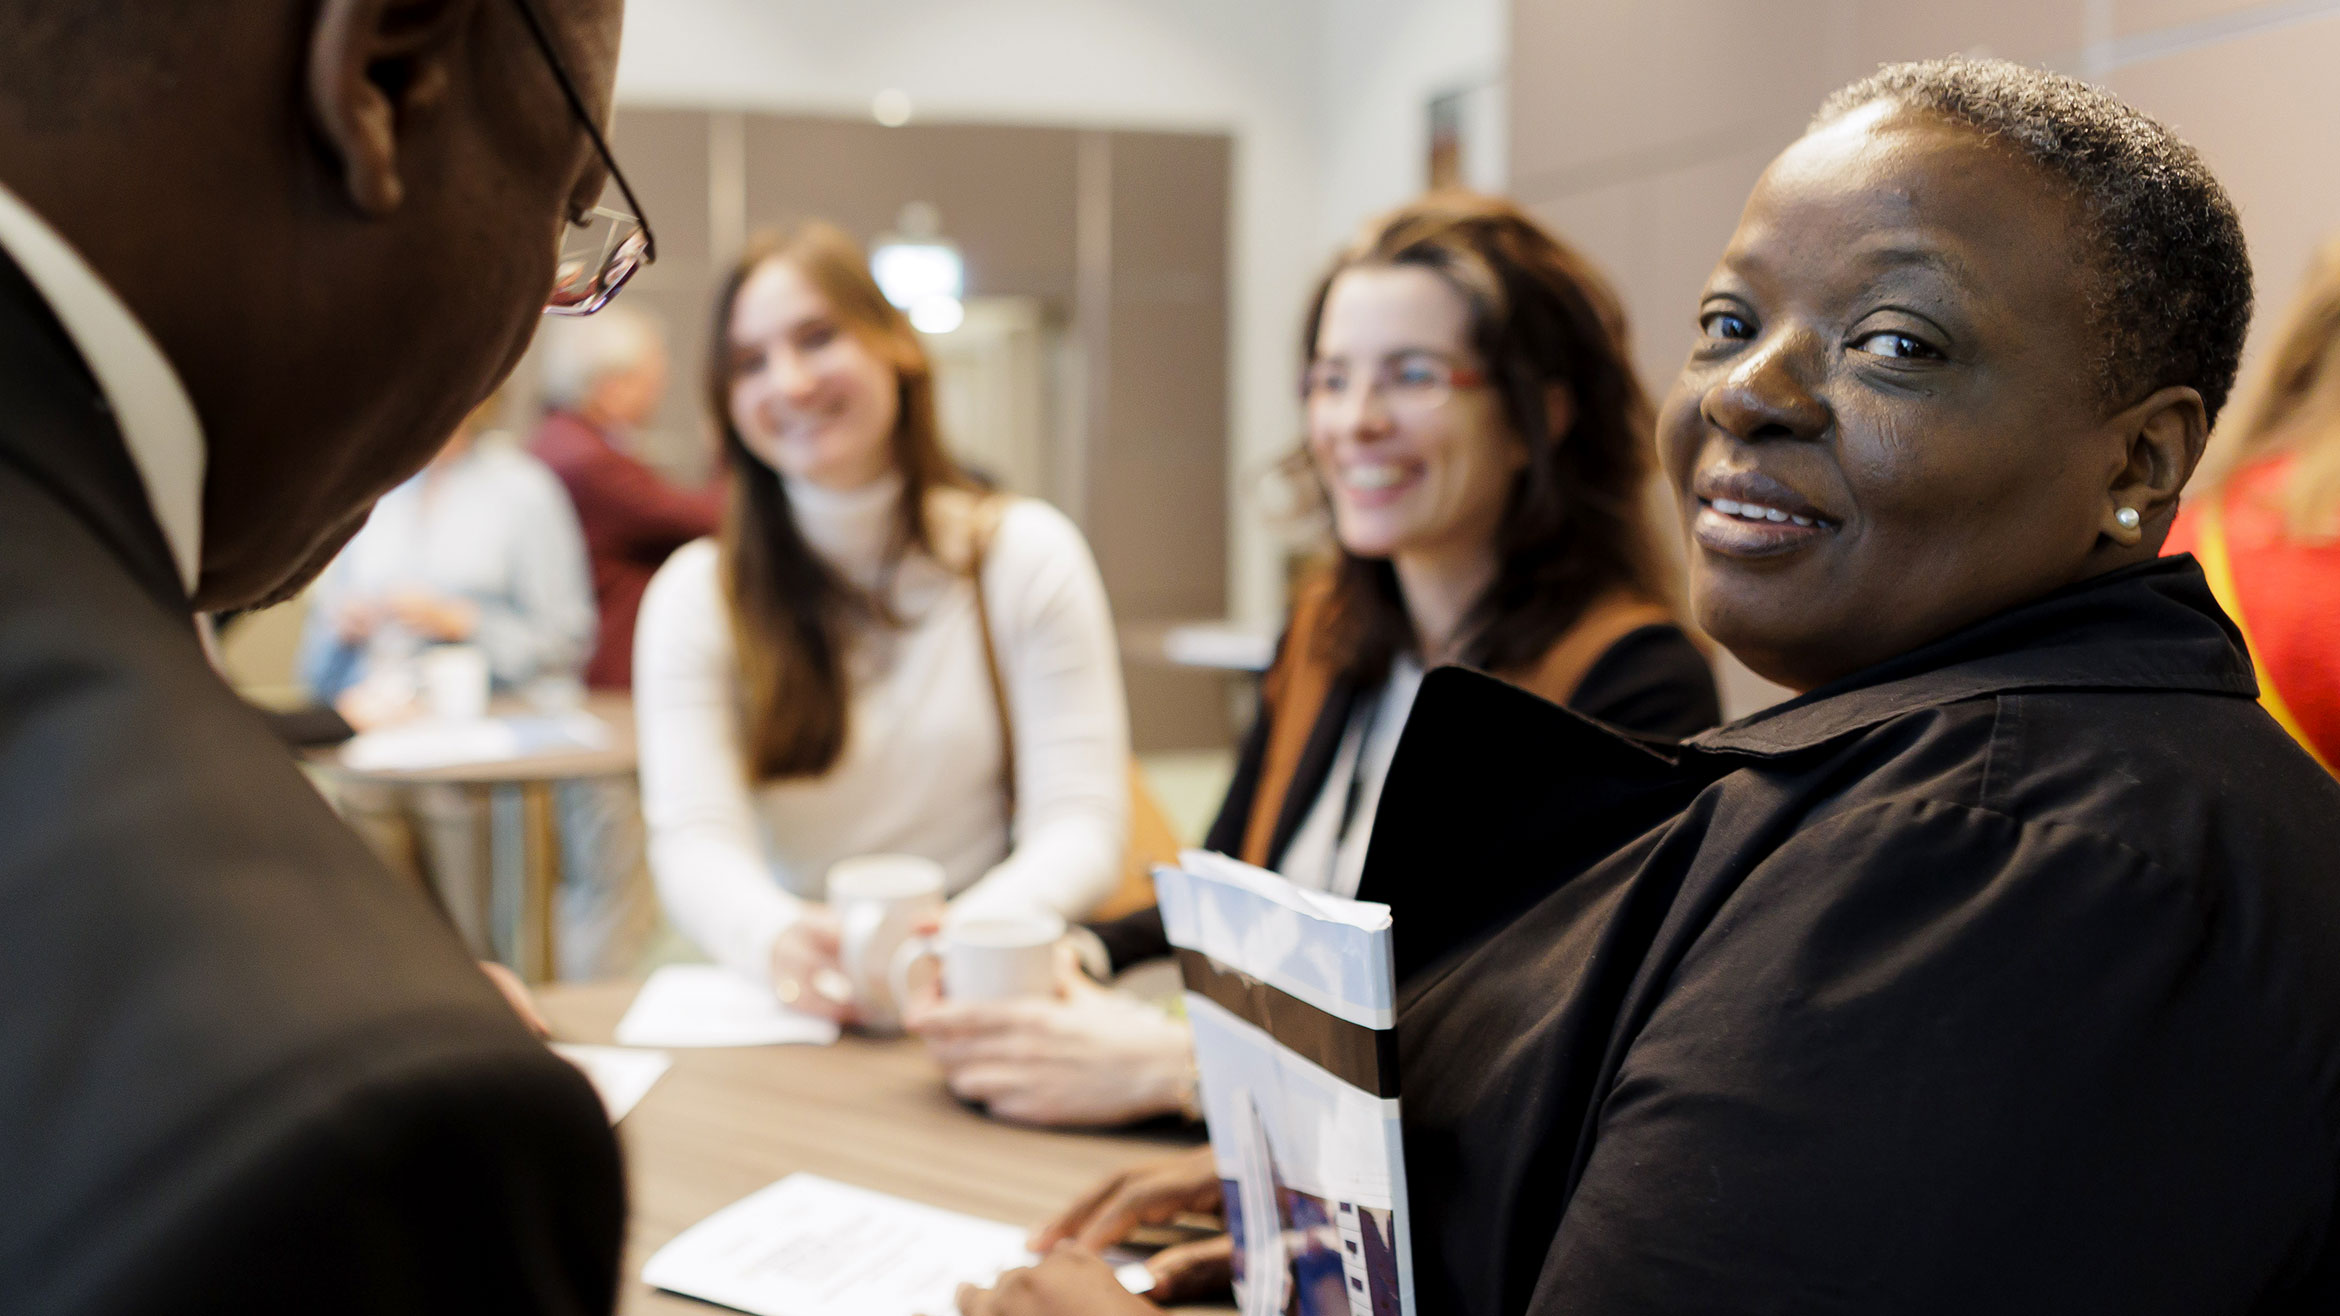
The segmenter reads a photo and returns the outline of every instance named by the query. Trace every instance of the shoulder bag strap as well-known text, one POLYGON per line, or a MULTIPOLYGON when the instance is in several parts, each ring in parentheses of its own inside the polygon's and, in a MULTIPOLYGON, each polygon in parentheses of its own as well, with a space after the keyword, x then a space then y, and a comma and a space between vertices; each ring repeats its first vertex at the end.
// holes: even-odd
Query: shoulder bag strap
POLYGON ((990 547, 1006 511, 1006 498, 994 495, 980 498, 972 514, 967 570, 973 594, 976 623, 1001 735, 1004 787, 1012 833, 1017 799, 1015 737, 1006 684, 995 641, 983 581, 983 571, 990 547))

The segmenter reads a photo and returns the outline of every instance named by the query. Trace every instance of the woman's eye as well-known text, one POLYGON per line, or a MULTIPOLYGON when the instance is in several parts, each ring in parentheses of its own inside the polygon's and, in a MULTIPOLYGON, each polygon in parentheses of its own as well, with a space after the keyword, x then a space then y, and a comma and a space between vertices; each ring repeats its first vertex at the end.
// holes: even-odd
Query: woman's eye
POLYGON ((1902 359, 1938 359, 1942 354, 1925 342, 1908 334, 1894 331, 1879 331, 1862 336, 1852 344, 1854 350, 1884 357, 1902 359))
POLYGON ((734 377, 744 376, 758 372, 765 363, 765 355, 760 352, 742 352, 735 355, 731 363, 731 372, 734 377))
POLYGON ((1433 364, 1423 361, 1405 361, 1397 364, 1391 374, 1391 380, 1398 387, 1412 389, 1435 387, 1441 382, 1442 372, 1433 364))
POLYGON ((1708 337, 1729 340, 1744 340, 1753 336, 1753 330, 1746 318, 1734 312, 1717 310, 1708 312, 1701 316, 1699 323, 1702 330, 1708 337))

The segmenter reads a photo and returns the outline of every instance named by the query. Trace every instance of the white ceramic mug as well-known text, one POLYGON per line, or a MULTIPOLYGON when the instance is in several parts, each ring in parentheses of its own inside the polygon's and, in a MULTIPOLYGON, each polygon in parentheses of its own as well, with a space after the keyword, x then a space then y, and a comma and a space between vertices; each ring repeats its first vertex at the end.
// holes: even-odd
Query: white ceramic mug
POLYGON ((915 855, 877 854, 842 860, 830 868, 827 881, 828 900, 841 925, 841 968, 852 987, 864 1028, 881 1033, 899 1030, 899 1008, 892 990, 889 971, 897 950, 923 927, 939 921, 944 911, 945 870, 935 861, 915 855))
POLYGON ((485 651, 470 645, 438 645, 424 651, 417 661, 426 710, 433 719, 444 722, 476 721, 485 717, 489 703, 490 669, 485 651))
POLYGON ((907 1001, 912 993, 912 976, 923 959, 939 960, 943 992, 952 1001, 995 1001, 1052 994, 1055 983, 1056 946, 1067 930, 1064 920, 1052 914, 959 917, 946 924, 939 935, 913 938, 902 943, 893 956, 890 983, 896 1001, 907 1001))

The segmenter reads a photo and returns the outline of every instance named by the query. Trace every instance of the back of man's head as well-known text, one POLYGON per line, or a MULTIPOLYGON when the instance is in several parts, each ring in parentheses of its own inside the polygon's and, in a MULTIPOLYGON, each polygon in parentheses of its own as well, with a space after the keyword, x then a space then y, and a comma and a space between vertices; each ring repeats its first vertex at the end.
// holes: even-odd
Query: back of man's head
POLYGON ((0 0, 0 101, 24 124, 51 130, 84 125, 169 87, 182 70, 192 46, 202 38, 202 24, 188 21, 209 10, 231 9, 233 0, 137 0, 124 4, 93 4, 83 0, 0 0))
POLYGON ((604 170, 555 73, 556 58, 592 114, 606 116, 623 0, 0 0, 0 179, 79 251, 152 332, 192 395, 208 441, 201 607, 247 604, 288 590, 357 527, 373 500, 417 468, 519 358, 550 286, 562 224, 599 199, 604 170), (544 45, 531 32, 528 6, 543 18, 544 45))

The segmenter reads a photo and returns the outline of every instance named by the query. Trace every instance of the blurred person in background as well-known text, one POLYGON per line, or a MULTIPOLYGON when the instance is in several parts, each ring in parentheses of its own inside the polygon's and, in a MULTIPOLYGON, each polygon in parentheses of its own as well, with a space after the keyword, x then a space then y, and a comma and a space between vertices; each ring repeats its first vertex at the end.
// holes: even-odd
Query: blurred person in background
POLYGON ((724 283, 714 306, 707 396, 729 470, 731 505, 721 539, 686 546, 656 576, 644 601, 634 670, 641 776, 653 871, 671 921, 718 961, 771 985, 783 1003, 835 1018, 857 1017, 838 971, 839 923, 824 903, 826 873, 840 859, 880 852, 925 856, 944 867, 954 910, 1082 915, 1113 891, 1121 876, 1129 804, 1126 711, 1108 603, 1087 544, 1069 520, 1041 501, 984 494, 954 465, 940 441, 929 360, 905 317, 879 292, 860 249, 840 229, 816 223, 758 240, 724 283))
POLYGON ((2243 630, 2261 689, 2261 703, 2329 772, 2340 768, 2340 238, 2321 248, 2306 283, 2250 388, 2238 399, 2183 507, 2164 551, 2197 555, 2223 608, 2243 630))
POLYGON ((159 1312, 596 1313, 614 1306, 626 1200, 617 1145, 589 1084, 532 1037, 424 900, 376 863, 207 660, 193 615, 258 606, 292 596, 512 369, 549 302, 621 278, 597 263, 561 279, 564 236, 613 174, 596 125, 607 115, 623 14, 618 0, 277 0, 91 7, 80 0, 0 0, 0 582, 0 997, 0 1310, 14 1314, 159 1312))
MULTIPOLYGON (((468 646, 483 656, 492 693, 554 709, 573 706, 596 626, 584 544, 569 497, 548 469, 501 431, 481 431, 499 411, 500 396, 477 407, 427 467, 381 500, 365 526, 321 576, 311 593, 298 665, 304 686, 361 731, 425 715, 421 660, 440 646, 468 646)), ((634 788, 625 781, 563 781, 555 789, 562 849, 557 972, 568 978, 606 977, 633 969, 654 920, 634 788)), ((334 786, 335 803, 391 866, 433 891, 476 955, 494 956, 486 794, 457 784, 392 785, 344 779, 334 786)))
MULTIPOLYGON (((1508 202, 1452 192, 1434 195, 1377 220, 1322 278, 1306 315, 1303 343, 1306 446, 1292 474, 1330 505, 1336 551, 1331 569, 1301 589, 1234 779, 1205 844, 1316 890, 1355 895, 1388 769, 1425 669, 1454 663, 1493 673, 1584 714, 1645 736, 1680 739, 1720 720, 1709 666, 1664 604, 1671 593, 1644 515, 1651 408, 1629 363, 1622 309, 1605 279, 1583 257, 1508 202)), ((1114 1124, 1180 1110, 1193 1096, 1187 1029, 1150 1005, 1067 971, 1056 1000, 934 1005, 911 1016, 957 1093, 1007 1118, 1045 1124, 1114 1124)), ((1156 908, 1096 928, 1088 958, 1099 976, 1170 952, 1156 908)))
POLYGON ((575 680, 593 641, 595 618, 581 534, 568 497, 552 473, 499 432, 479 433, 500 407, 493 397, 470 414, 425 469, 388 494, 313 587, 299 655, 299 678, 317 700, 335 705, 359 730, 410 715, 419 699, 413 661, 431 645, 463 644, 482 651, 496 693, 511 694, 534 682, 575 680))
POLYGON ((663 336, 655 321, 620 305, 588 318, 548 321, 540 345, 543 399, 548 409, 531 441, 531 451, 557 475, 572 500, 586 540, 599 628, 585 668, 586 683, 596 689, 625 690, 631 686, 634 623, 647 582, 677 547, 714 533, 724 509, 720 488, 684 489, 670 483, 631 450, 636 435, 655 415, 668 389, 669 361, 663 336))

